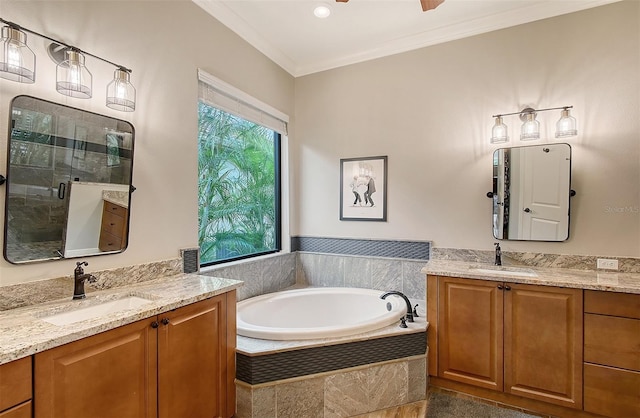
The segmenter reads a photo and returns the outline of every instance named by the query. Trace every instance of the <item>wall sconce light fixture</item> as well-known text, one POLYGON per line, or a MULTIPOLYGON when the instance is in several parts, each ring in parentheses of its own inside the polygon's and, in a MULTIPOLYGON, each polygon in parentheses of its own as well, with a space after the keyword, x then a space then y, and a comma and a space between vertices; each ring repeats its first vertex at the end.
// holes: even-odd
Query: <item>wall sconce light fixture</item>
POLYGON ((492 129, 491 143, 503 143, 509 141, 507 125, 503 121, 503 116, 518 115, 523 123, 521 129, 520 139, 523 141, 532 140, 536 140, 540 138, 540 122, 536 119, 537 113, 552 110, 557 110, 561 109, 561 116, 556 125, 556 129, 555 138, 561 138, 577 136, 577 128, 576 119, 570 115, 570 110, 573 106, 554 107, 553 108, 541 109, 526 108, 519 112, 494 115, 491 117, 495 118, 495 124, 492 129))
POLYGON ((119 65, 70 45, 0 18, 0 22, 7 26, 2 26, 0 44, 2 48, 0 59, 0 78, 25 83, 35 83, 35 55, 26 44, 27 37, 26 32, 53 42, 49 47, 50 56, 57 62, 56 73, 56 90, 61 94, 76 98, 92 98, 92 74, 85 65, 85 56, 90 56, 116 67, 113 80, 107 87, 106 105, 111 108, 122 111, 135 111, 136 90, 130 81, 131 70, 123 66, 119 65), (55 59, 62 54, 64 56, 59 60, 55 59), (56 51, 56 55, 51 53, 56 51))

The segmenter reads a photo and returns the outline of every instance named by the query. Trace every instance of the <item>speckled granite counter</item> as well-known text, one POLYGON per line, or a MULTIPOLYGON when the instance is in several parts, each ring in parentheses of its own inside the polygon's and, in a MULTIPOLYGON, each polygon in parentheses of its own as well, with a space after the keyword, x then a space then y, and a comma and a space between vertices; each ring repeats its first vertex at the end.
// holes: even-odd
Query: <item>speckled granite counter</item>
POLYGON ((514 283, 518 283, 586 289, 640 294, 640 273, 626 273, 611 271, 578 270, 561 268, 553 268, 533 267, 516 265, 512 266, 495 266, 491 264, 486 264, 462 261, 438 260, 433 260, 428 262, 421 271, 425 274, 464 278, 498 281, 508 281, 514 283))
POLYGON ((5 363, 96 334, 218 295, 236 289, 242 285, 241 281, 191 274, 181 274, 89 294, 85 300, 71 301, 71 295, 66 299, 19 308, 0 312, 0 364, 5 363), (47 323, 40 318, 74 309, 90 306, 132 295, 142 297, 152 301, 139 307, 93 319, 81 321, 70 325, 58 326, 47 323))

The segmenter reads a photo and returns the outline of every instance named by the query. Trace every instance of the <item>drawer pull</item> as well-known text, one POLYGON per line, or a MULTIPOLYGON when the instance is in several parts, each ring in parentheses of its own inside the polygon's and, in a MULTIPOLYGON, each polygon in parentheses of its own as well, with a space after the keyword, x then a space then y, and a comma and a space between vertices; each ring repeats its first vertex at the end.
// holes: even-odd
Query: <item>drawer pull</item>
POLYGON ((167 318, 163 318, 161 321, 163 325, 168 325, 170 322, 171 321, 167 318))

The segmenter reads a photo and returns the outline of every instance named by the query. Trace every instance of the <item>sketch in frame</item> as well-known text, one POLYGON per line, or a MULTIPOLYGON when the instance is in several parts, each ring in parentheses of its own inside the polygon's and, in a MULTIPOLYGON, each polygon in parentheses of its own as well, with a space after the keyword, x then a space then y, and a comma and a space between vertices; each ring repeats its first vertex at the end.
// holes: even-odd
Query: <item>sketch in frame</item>
POLYGON ((340 220, 369 221, 387 221, 386 205, 387 185, 387 156, 378 156, 376 157, 367 157, 340 159, 340 220))

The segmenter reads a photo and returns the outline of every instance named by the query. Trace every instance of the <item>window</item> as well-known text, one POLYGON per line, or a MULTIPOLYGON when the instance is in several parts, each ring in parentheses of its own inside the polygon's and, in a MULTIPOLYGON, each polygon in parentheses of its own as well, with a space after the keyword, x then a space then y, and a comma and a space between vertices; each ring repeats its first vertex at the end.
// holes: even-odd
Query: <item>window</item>
POLYGON ((281 133, 255 120, 254 113, 261 110, 236 98, 235 102, 252 109, 251 119, 242 116, 249 113, 229 108, 228 103, 220 102, 232 100, 229 95, 202 81, 201 76, 198 109, 199 130, 198 135, 198 179, 200 264, 203 266, 275 252, 281 250, 280 187, 280 149, 281 133))

